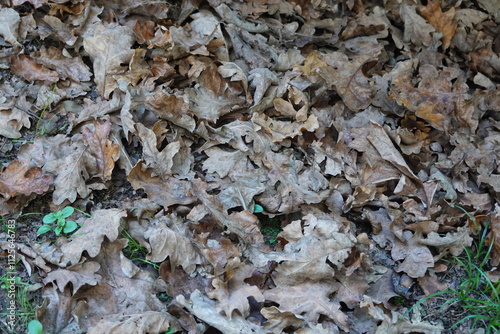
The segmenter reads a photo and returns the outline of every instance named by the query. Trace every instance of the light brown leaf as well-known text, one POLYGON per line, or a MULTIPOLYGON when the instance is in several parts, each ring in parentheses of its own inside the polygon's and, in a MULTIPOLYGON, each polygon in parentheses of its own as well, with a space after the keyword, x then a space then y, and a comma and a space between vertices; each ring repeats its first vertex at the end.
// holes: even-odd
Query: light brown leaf
POLYGON ((21 99, 18 99, 16 102, 12 101, 4 104, 0 104, 0 136, 3 136, 12 139, 20 138, 22 136, 20 130, 24 127, 29 128, 31 125, 30 120, 27 113, 20 109, 15 106, 19 104, 21 99))
POLYGON ((134 52, 131 48, 134 41, 133 31, 126 26, 110 25, 105 26, 100 23, 96 28, 92 37, 85 37, 83 43, 85 49, 89 54, 93 62, 94 75, 98 88, 100 94, 107 98, 117 85, 115 75, 123 74, 128 69, 121 64, 128 64, 132 58, 134 52))
POLYGON ((136 189, 143 189, 151 200, 165 208, 175 204, 182 204, 184 205, 193 203, 195 200, 192 196, 190 188, 191 187, 188 181, 180 180, 174 177, 161 178, 157 176, 153 176, 153 170, 146 168, 141 159, 130 172, 127 178, 131 184, 136 189))
POLYGON ((94 122, 94 131, 90 130, 89 127, 84 127, 82 131, 84 140, 88 145, 90 154, 95 158, 95 175, 97 175, 104 181, 110 180, 112 171, 114 170, 115 162, 119 156, 119 146, 107 138, 109 135, 111 128, 111 124, 108 119, 105 123, 101 124, 97 122, 94 122))
MULTIPOLYGON (((318 129, 319 125, 316 116, 311 115, 303 122, 290 122, 275 120, 264 114, 255 113, 252 117, 252 122, 261 127, 268 133, 272 135, 273 142, 281 142, 287 138, 293 138, 301 134, 305 131, 313 132, 314 130, 318 129)), ((259 128, 255 129, 258 130, 259 128)))
POLYGON ((69 240, 60 242, 53 245, 36 244, 33 246, 38 252, 43 257, 48 261, 61 267, 66 267, 69 265, 75 265, 79 263, 84 251, 91 257, 96 257, 99 253, 105 237, 112 241, 116 240, 119 234, 118 230, 120 226, 121 219, 127 215, 126 210, 114 209, 107 210, 97 210, 92 213, 92 218, 83 219, 83 224, 69 240))
POLYGON ((304 282, 295 286, 278 286, 272 289, 264 291, 265 300, 270 300, 279 304, 278 309, 283 312, 290 312, 294 314, 303 316, 309 322, 315 323, 321 315, 326 316, 334 321, 336 325, 345 331, 349 331, 347 315, 340 310, 340 304, 336 303, 330 301, 329 296, 337 290, 332 284, 320 282, 304 282))
MULTIPOLYGON (((93 327, 110 329, 117 328, 123 329, 122 322, 131 319, 142 321, 142 314, 150 312, 165 312, 165 306, 156 296, 159 292, 164 291, 164 282, 160 279, 155 279, 151 273, 140 269, 129 260, 123 257, 122 250, 127 244, 127 239, 120 239, 113 242, 105 241, 101 245, 99 253, 94 260, 102 265, 98 273, 102 278, 99 284, 84 291, 80 290, 74 297, 78 302, 74 309, 74 313, 82 321, 78 322, 90 332, 93 327)), ((152 318, 160 321, 157 325, 165 326, 165 318, 172 320, 175 327, 175 320, 167 316, 161 316, 153 315, 152 318)), ((143 328, 139 325, 139 330, 145 330, 150 326, 156 326, 147 322, 142 322, 143 328)), ((147 313, 144 318, 149 319, 147 313)), ((93 333, 99 333, 96 329, 93 333)))
POLYGON ((392 258, 397 261, 405 260, 397 266, 395 270, 398 272, 404 271, 409 276, 413 278, 423 277, 426 273, 427 269, 434 266, 434 261, 433 256, 428 247, 420 245, 420 240, 412 236, 414 235, 409 231, 404 231, 403 236, 404 240, 396 239, 391 252, 392 258))
POLYGON ((420 45, 429 46, 432 44, 432 33, 436 31, 430 24, 425 21, 426 20, 416 13, 416 7, 405 4, 402 4, 400 8, 400 15, 404 23, 404 42, 411 42, 417 46, 422 46, 420 45))
POLYGON ((262 308, 260 312, 266 318, 266 322, 263 325, 266 329, 274 333, 282 333, 284 328, 291 326, 297 328, 304 322, 303 318, 291 312, 283 312, 279 310, 276 306, 262 308))
POLYGON ((421 6, 420 11, 421 15, 439 32, 443 34, 442 38, 443 46, 444 50, 448 49, 457 29, 457 25, 454 21, 455 15, 455 8, 451 7, 448 11, 442 13, 441 6, 441 0, 429 0, 426 6, 421 6))
POLYGON ((0 174, 0 193, 7 199, 15 196, 22 195, 30 196, 33 193, 42 194, 48 191, 53 182, 53 177, 43 173, 41 168, 37 167, 33 167, 29 168, 29 161, 25 161, 13 160, 0 174))
POLYGON ((21 20, 19 15, 17 11, 12 8, 0 8, 0 35, 9 43, 13 45, 17 45, 19 44, 18 40, 19 36, 18 31, 21 20))
POLYGON ((91 73, 90 70, 80 57, 70 57, 66 50, 66 54, 58 48, 53 47, 45 48, 43 45, 39 52, 35 52, 34 58, 38 64, 41 64, 49 69, 56 70, 62 80, 68 78, 76 82, 85 81, 89 81, 91 77, 91 73))
POLYGON ((146 256, 146 259, 153 262, 163 262, 168 256, 173 270, 175 267, 180 266, 189 274, 193 274, 195 272, 197 265, 205 263, 204 259, 201 255, 199 250, 189 237, 185 235, 179 227, 175 226, 182 223, 172 218, 172 225, 169 229, 165 223, 165 219, 160 219, 151 220, 148 229, 144 232, 144 236, 149 242, 151 249, 151 253, 146 256))
POLYGON ((171 330, 176 331, 180 330, 180 326, 179 326, 176 318, 168 313, 162 312, 149 311, 139 314, 132 314, 124 316, 122 314, 105 317, 90 330, 87 334, 112 334, 133 333, 138 334, 159 333, 163 333, 171 330))
POLYGON ((57 286, 60 292, 63 293, 66 286, 71 282, 72 292, 73 296, 82 286, 88 285, 95 286, 100 281, 101 277, 100 275, 96 274, 100 267, 99 263, 93 261, 89 261, 84 263, 71 266, 66 269, 62 269, 60 268, 54 271, 50 272, 44 280, 44 284, 52 283, 57 286))
POLYGON ((250 305, 248 301, 248 297, 253 297, 258 302, 264 302, 264 297, 258 287, 243 282, 246 278, 251 276, 255 268, 249 265, 244 265, 234 270, 233 275, 227 282, 216 278, 212 282, 212 284, 215 289, 207 293, 208 296, 218 300, 216 307, 217 312, 221 312, 231 320, 235 312, 245 318, 250 314, 250 305))
POLYGON ((10 61, 10 70, 15 74, 22 77, 28 81, 44 81, 52 84, 56 82, 60 79, 58 72, 50 69, 38 63, 31 57, 26 55, 20 54, 21 55, 11 56, 10 61))

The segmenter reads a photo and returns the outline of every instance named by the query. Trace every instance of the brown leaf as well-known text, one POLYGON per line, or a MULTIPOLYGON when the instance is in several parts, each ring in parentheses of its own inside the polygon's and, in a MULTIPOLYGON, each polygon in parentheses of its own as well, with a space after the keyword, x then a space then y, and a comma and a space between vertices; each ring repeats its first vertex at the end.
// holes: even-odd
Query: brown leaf
POLYGON ((428 23, 420 16, 416 12, 416 7, 405 4, 401 4, 400 13, 401 17, 404 22, 404 42, 411 42, 418 46, 424 45, 425 46, 430 46, 432 43, 432 33, 436 31, 433 26, 428 23))
POLYGON ((47 82, 52 84, 58 81, 60 78, 59 74, 55 71, 51 70, 44 66, 38 63, 31 57, 26 55, 21 54, 16 56, 11 56, 10 61, 11 63, 10 68, 13 73, 29 81, 36 81, 38 80, 47 82))
POLYGON ((396 240, 391 251, 392 258, 397 261, 405 260, 397 266, 395 270, 398 272, 404 271, 409 276, 413 278, 423 277, 426 273, 428 268, 434 266, 434 259, 428 247, 420 245, 420 240, 414 237, 412 233, 406 230, 403 235, 403 240, 396 239, 396 240))
POLYGON ((128 64, 132 58, 134 52, 131 48, 134 41, 133 33, 131 29, 125 26, 109 25, 105 26, 100 23, 96 28, 92 37, 85 37, 83 43, 85 49, 89 54, 93 62, 94 75, 98 88, 100 94, 107 98, 117 85, 115 76, 123 74, 128 69, 121 64, 128 64))
POLYGON ((60 293, 55 285, 49 284, 43 288, 42 294, 44 301, 43 305, 36 310, 37 319, 42 323, 44 330, 49 333, 63 333, 66 331, 70 332, 79 331, 80 328, 72 318, 72 312, 75 300, 71 294, 69 287, 65 288, 63 292, 60 293))
MULTIPOLYGON (((27 113, 20 109, 15 106, 14 101, 4 104, 0 104, 0 136, 3 136, 12 139, 20 138, 22 135, 19 131, 24 127, 29 128, 31 125, 30 120, 27 113)), ((18 99, 16 105, 18 105, 20 101, 18 99)))
POLYGON ((105 237, 109 240, 114 241, 118 236, 118 230, 120 226, 121 219, 127 215, 125 210, 115 209, 97 210, 92 213, 92 218, 84 219, 81 228, 72 236, 70 240, 65 240, 62 244, 58 243, 49 246, 37 244, 33 246, 46 260, 61 267, 66 267, 69 265, 75 265, 79 263, 82 257, 82 254, 85 250, 90 257, 96 257, 99 253, 105 237))
POLYGON ((48 284, 51 283, 58 287, 59 291, 63 293, 66 286, 71 282, 72 292, 73 296, 82 286, 88 285, 95 286, 100 281, 101 277, 100 275, 96 274, 100 267, 99 263, 92 261, 91 261, 80 264, 74 265, 65 269, 60 268, 54 271, 50 272, 44 280, 44 284, 48 284))
POLYGON ((435 275, 429 274, 428 274, 423 277, 418 278, 418 282, 420 286, 424 292, 426 296, 445 290, 448 288, 448 284, 439 282, 439 278, 434 274, 435 275))
POLYGON ((56 70, 62 80, 68 78, 76 82, 85 81, 89 81, 91 77, 91 73, 88 67, 80 57, 70 57, 68 54, 64 55, 60 49, 53 47, 46 48, 42 46, 43 47, 39 51, 35 53, 34 58, 38 64, 41 64, 49 69, 56 70))
POLYGON ((198 80, 199 85, 193 88, 188 90, 188 95, 190 103, 190 108, 196 116, 203 120, 208 120, 214 122, 220 117, 232 111, 240 108, 247 103, 244 95, 242 95, 243 89, 242 84, 226 80, 219 73, 215 64, 211 62, 201 74, 198 80))
POLYGON ((193 277, 187 274, 185 271, 178 267, 173 269, 169 260, 162 262, 158 271, 160 276, 167 284, 167 294, 174 298, 181 294, 187 297, 196 290, 202 291, 205 293, 212 290, 211 279, 201 276, 201 274, 197 274, 193 277))
POLYGON ((247 320, 240 316, 235 316, 231 319, 228 318, 220 314, 216 309, 216 302, 212 300, 198 290, 196 290, 190 295, 190 299, 188 300, 182 295, 177 296, 176 302, 187 309, 191 313, 208 324, 218 329, 223 333, 244 333, 267 334, 267 331, 263 330, 260 325, 257 325, 247 320))
POLYGON ((165 326, 165 320, 172 321, 172 326, 176 325, 175 320, 165 314, 165 305, 157 299, 156 294, 164 290, 164 282, 160 279, 155 279, 151 273, 140 269, 122 255, 122 250, 127 244, 127 239, 120 239, 113 242, 105 241, 101 245, 99 253, 95 258, 96 262, 103 264, 98 272, 102 277, 101 281, 95 287, 90 287, 84 291, 80 290, 74 297, 78 302, 74 311, 84 328, 93 333, 100 333, 99 330, 93 330, 94 326, 98 329, 106 328, 118 330, 124 328, 123 322, 129 326, 133 325, 130 319, 138 320, 138 333, 146 333, 149 326, 154 329, 158 325, 165 326), (160 322, 156 324, 148 322, 149 317, 160 322), (162 315, 155 314, 160 311, 162 315))
POLYGON ((25 161, 13 160, 0 174, 0 193, 7 199, 15 196, 22 195, 30 196, 33 193, 42 194, 48 191, 50 186, 53 184, 53 177, 43 173, 41 168, 37 167, 33 167, 29 168, 29 161, 25 161))
POLYGON ((12 8, 0 8, 0 35, 3 36, 4 40, 9 43, 13 45, 17 45, 19 44, 18 40, 19 36, 18 32, 19 26, 21 20, 18 12, 12 8))
POLYGON ((255 113, 252 117, 252 122, 263 128, 267 133, 271 134, 274 142, 281 142, 287 138, 293 138, 299 135, 304 131, 314 132, 319 126, 316 116, 311 115, 303 122, 290 122, 275 120, 271 118, 264 114, 255 113))
POLYGON ((95 174, 99 176, 104 181, 110 180, 112 171, 114 170, 115 162, 119 156, 119 146, 107 138, 111 129, 111 124, 108 119, 105 123, 101 124, 97 122, 94 122, 94 131, 91 131, 88 127, 84 127, 82 131, 83 137, 89 148, 90 154, 95 158, 96 172, 95 174))
POLYGON ((174 226, 182 223, 172 217, 170 229, 165 223, 165 219, 155 219, 151 221, 148 229, 144 232, 144 236, 149 242, 151 249, 151 253, 146 256, 146 259, 153 262, 163 262, 168 256, 173 270, 176 266, 182 266, 186 273, 191 274, 195 272, 197 265, 206 263, 201 255, 199 249, 188 236, 181 232, 180 228, 174 226))
POLYGON ((168 177, 164 179, 157 176, 153 176, 153 171, 146 168, 141 159, 134 167, 129 174, 127 178, 131 184, 136 189, 143 189, 151 200, 165 208, 175 204, 182 204, 184 205, 193 203, 195 200, 191 194, 190 185, 188 181, 180 180, 174 177, 168 177), (169 189, 168 192, 164 190, 169 189))
MULTIPOLYGON (((65 144, 59 147, 59 150, 54 152, 54 158, 49 160, 44 160, 45 166, 42 168, 49 173, 57 175, 54 182, 55 188, 53 195, 54 204, 58 205, 67 200, 74 202, 79 194, 83 199, 90 194, 91 190, 86 182, 91 176, 87 168, 86 157, 86 149, 81 137, 74 135, 71 144, 60 137, 55 140, 65 144)), ((41 146, 50 145, 54 139, 41 142, 41 146)))
POLYGON ((227 282, 216 278, 212 282, 212 284, 215 289, 207 293, 208 296, 217 300, 216 309, 219 312, 223 312, 231 321, 234 311, 245 318, 249 315, 250 309, 250 305, 248 301, 248 297, 253 297, 258 302, 264 302, 264 297, 257 286, 246 284, 244 280, 252 275, 252 273, 255 268, 252 266, 244 265, 234 270, 233 275, 227 282))
POLYGON ((126 332, 129 333, 145 334, 152 333, 163 333, 171 330, 176 331, 181 329, 176 318, 168 313, 162 312, 149 311, 139 314, 132 314, 124 316, 120 314, 106 317, 102 320, 87 333, 90 334, 121 334, 126 332))
POLYGON ((330 301, 329 296, 337 289, 331 284, 320 282, 304 282, 295 286, 279 286, 273 289, 264 291, 265 300, 270 300, 279 304, 279 310, 283 312, 289 312, 301 315, 309 322, 315 323, 321 315, 326 316, 334 321, 336 325, 345 331, 349 331, 347 315, 340 310, 340 304, 336 303, 330 301))
POLYGON ((303 318, 291 312, 284 312, 280 311, 278 307, 272 306, 270 307, 266 307, 261 310, 262 315, 266 318, 266 322, 264 323, 264 327, 268 330, 274 333, 282 333, 284 328, 288 328, 289 326, 297 328, 304 322, 303 318))
POLYGON ((451 7, 448 11, 442 13, 441 6, 441 0, 429 0, 426 6, 421 6, 420 11, 421 15, 437 30, 435 31, 442 33, 443 48, 444 50, 448 49, 457 29, 457 25, 454 21, 455 15, 455 8, 451 7))

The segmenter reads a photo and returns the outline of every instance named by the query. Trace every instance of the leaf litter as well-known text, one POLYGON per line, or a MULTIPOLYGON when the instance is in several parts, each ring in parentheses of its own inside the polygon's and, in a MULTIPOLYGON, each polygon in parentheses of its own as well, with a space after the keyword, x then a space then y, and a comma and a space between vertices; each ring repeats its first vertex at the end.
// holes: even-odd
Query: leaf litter
MULTIPOLYGON (((43 283, 36 317, 50 333, 155 333, 172 332, 203 333, 212 330, 228 333, 446 333, 447 319, 423 318, 418 311, 409 316, 406 309, 424 296, 448 288, 439 278, 446 271, 445 258, 460 255, 478 234, 458 205, 475 217, 491 217, 488 243, 493 242, 492 265, 499 264, 498 204, 500 188, 499 149, 500 12, 493 2, 451 1, 296 1, 268 0, 250 1, 187 0, 182 2, 88 1, 51 2, 43 0, 6 3, 0 11, 0 133, 1 137, 0 210, 4 217, 16 217, 40 207, 44 215, 70 205, 92 216, 76 220, 81 227, 73 235, 32 237, 42 219, 24 227, 18 243, 19 271, 28 273, 28 281, 43 283), (146 251, 143 262, 128 260, 123 251, 133 243, 126 235, 146 251), (265 221, 277 217, 281 225, 272 245, 266 242, 265 221), (403 306, 394 303, 395 296, 407 300, 403 306)), ((7 234, 3 230, 1 248, 7 250, 7 234)), ((494 266, 488 275, 498 276, 494 266)))

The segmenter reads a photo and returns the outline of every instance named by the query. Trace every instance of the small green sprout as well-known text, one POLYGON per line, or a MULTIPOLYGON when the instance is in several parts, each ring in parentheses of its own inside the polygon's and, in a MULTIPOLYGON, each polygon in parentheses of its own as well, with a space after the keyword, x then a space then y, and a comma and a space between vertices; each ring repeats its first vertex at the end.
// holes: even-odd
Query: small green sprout
POLYGON ((43 334, 43 325, 37 320, 31 320, 28 324, 28 333, 31 334, 43 334))
POLYGON ((263 207, 262 206, 258 204, 254 204, 254 208, 253 213, 260 213, 264 211, 263 207))
POLYGON ((62 233, 70 233, 74 231, 78 228, 78 224, 73 221, 68 221, 65 219, 73 214, 75 210, 73 207, 68 206, 63 209, 57 212, 49 214, 44 216, 43 221, 44 225, 39 228, 36 235, 40 235, 52 231, 58 236, 62 233), (56 222, 56 226, 55 228, 49 225, 54 222, 56 222))

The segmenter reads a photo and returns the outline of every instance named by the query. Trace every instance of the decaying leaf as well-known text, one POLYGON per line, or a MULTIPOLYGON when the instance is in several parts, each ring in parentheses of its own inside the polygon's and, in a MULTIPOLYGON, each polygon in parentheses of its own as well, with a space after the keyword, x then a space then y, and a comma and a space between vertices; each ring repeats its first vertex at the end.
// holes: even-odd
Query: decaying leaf
POLYGON ((15 160, 8 165, 0 174, 0 193, 7 199, 15 196, 22 195, 28 196, 33 193, 42 194, 48 191, 53 182, 53 177, 49 175, 44 175, 41 168, 37 167, 29 167, 30 163, 29 161, 21 161, 15 160))
POLYGON ((94 123, 94 131, 91 131, 87 126, 83 130, 83 136, 84 140, 88 146, 90 154, 95 158, 95 172, 91 174, 100 176, 102 180, 106 181, 110 179, 115 163, 119 155, 119 146, 107 138, 109 135, 111 128, 111 124, 109 120, 103 124, 94 123))
POLYGON ((437 0, 432 0, 427 2, 427 5, 420 7, 420 12, 425 19, 437 30, 435 31, 442 33, 443 47, 446 50, 450 45, 452 38, 454 37, 457 26, 457 24, 453 22, 455 17, 455 8, 451 7, 448 11, 444 12, 441 9, 441 1, 437 0))
POLYGON ((345 331, 349 331, 347 319, 347 315, 340 310, 340 304, 331 302, 328 297, 332 293, 336 290, 331 284, 316 282, 305 282, 292 287, 277 287, 273 289, 265 291, 264 295, 267 300, 271 300, 278 303, 280 311, 290 312, 302 315, 308 321, 314 323, 321 315, 326 316, 334 321, 336 325, 345 331))
POLYGON ((119 75, 124 74, 127 69, 122 66, 123 63, 127 65, 132 58, 134 52, 131 48, 134 40, 132 30, 125 26, 111 25, 105 26, 101 24, 96 27, 92 37, 88 37, 84 38, 84 47, 93 60, 95 80, 98 86, 99 93, 107 99, 117 85, 116 78, 119 75))
POLYGON ((206 294, 210 297, 218 300, 216 307, 217 311, 221 312, 231 320, 234 312, 246 318, 249 314, 250 306, 248 298, 253 298, 258 302, 264 302, 264 297, 261 292, 256 286, 250 285, 244 282, 244 279, 250 276, 255 268, 252 266, 242 266, 235 269, 231 277, 227 282, 216 278, 211 282, 215 289, 206 294))
POLYGON ((118 209, 110 209, 108 210, 98 210, 92 213, 93 217, 84 219, 81 226, 68 242, 66 241, 60 245, 57 244, 49 246, 43 245, 36 245, 37 250, 46 260, 63 268, 69 265, 75 265, 79 263, 85 250, 90 257, 94 257, 98 255, 105 237, 109 240, 113 241, 117 239, 119 226, 122 218, 126 216, 126 211, 118 209))

